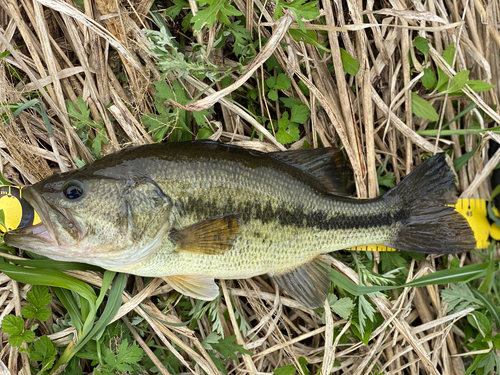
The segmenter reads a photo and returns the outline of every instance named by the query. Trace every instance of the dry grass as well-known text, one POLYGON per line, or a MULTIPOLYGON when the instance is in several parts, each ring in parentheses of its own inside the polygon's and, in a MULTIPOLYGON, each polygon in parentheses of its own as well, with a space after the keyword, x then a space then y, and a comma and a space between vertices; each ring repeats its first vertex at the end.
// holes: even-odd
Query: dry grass
MULTIPOLYGON (((441 116, 441 126, 466 108, 471 100, 478 106, 463 119, 450 124, 449 129, 466 129, 475 119, 483 129, 500 123, 499 105, 500 13, 499 2, 492 0, 447 1, 356 1, 322 2, 321 9, 327 24, 306 23, 306 29, 321 31, 318 38, 328 41, 332 53, 322 57, 314 46, 294 41, 286 31, 299 26, 288 13, 276 22, 270 13, 274 4, 234 0, 234 6, 247 16, 247 27, 269 40, 243 73, 232 72, 235 83, 224 89, 187 75, 184 86, 194 97, 206 89, 203 98, 188 105, 191 110, 215 106, 216 114, 209 120, 221 122, 217 139, 269 151, 286 148, 246 110, 227 99, 227 95, 244 84, 248 88, 268 77, 262 65, 273 53, 293 83, 286 94, 301 101, 311 109, 311 122, 291 149, 300 148, 305 140, 315 147, 343 144, 353 169, 359 198, 378 196, 377 168, 387 156, 398 183, 422 158, 422 154, 451 149, 454 160, 481 142, 481 148, 458 173, 458 186, 464 197, 489 198, 491 190, 487 178, 500 159, 500 150, 489 161, 487 140, 499 141, 495 134, 465 135, 462 148, 458 135, 430 137, 417 134, 430 123, 412 115, 411 91, 415 91, 424 68, 411 41, 421 35, 432 43, 429 59, 452 77, 457 71, 470 70, 470 78, 494 84, 495 88, 479 94, 465 88, 467 99, 457 100, 454 106, 448 95, 430 100, 441 116), (341 45, 362 64, 356 77, 328 73, 328 64, 333 64, 336 72, 342 72, 341 45), (440 57, 444 48, 454 41, 457 51, 451 67, 440 57), (250 142, 253 128, 264 135, 264 143, 250 142), (310 89, 310 97, 305 97, 297 85, 299 79, 310 89), (280 49, 280 40, 289 45, 280 49), (483 111, 491 120, 485 123, 483 111)), ((0 52, 10 51, 0 66, 0 103, 21 103, 38 96, 46 109, 54 133, 49 133, 39 113, 24 111, 15 120, 1 125, 0 135, 1 174, 17 185, 31 184, 57 171, 75 168, 74 159, 92 161, 92 156, 73 128, 64 103, 82 97, 88 102, 92 120, 103 118, 108 145, 103 147, 106 154, 130 145, 153 142, 141 124, 140 114, 155 112, 151 101, 155 91, 152 82, 161 76, 147 50, 149 43, 140 29, 155 29, 148 13, 153 0, 105 1, 85 1, 85 11, 62 0, 0 0, 0 52), (126 73, 127 85, 115 78, 117 73, 126 73), (21 76, 16 79, 8 67, 14 67, 21 76), (106 113, 106 106, 116 120, 111 122, 106 113)), ((459 353, 463 333, 451 324, 470 311, 447 316, 436 287, 407 289, 390 300, 381 296, 372 300, 386 321, 373 332, 367 345, 357 342, 339 344, 340 334, 333 338, 334 326, 345 332, 350 324, 327 312, 324 325, 318 314, 285 297, 280 297, 268 279, 257 278, 233 283, 220 282, 227 306, 221 305, 219 311, 229 310, 230 318, 223 326, 226 335, 236 334, 237 341, 255 354, 244 355, 239 365, 229 360, 226 368, 233 373, 250 374, 267 373, 284 364, 297 364, 301 355, 311 364, 322 364, 321 373, 369 374, 375 370, 387 374, 464 374, 464 366, 459 353), (236 307, 253 327, 245 337, 241 334, 233 312, 236 307)), ((212 330, 205 317, 196 330, 164 324, 152 317, 175 323, 181 322, 173 307, 166 316, 152 302, 169 291, 156 280, 145 287, 137 277, 116 319, 122 319, 163 375, 169 373, 129 321, 138 314, 149 323, 146 338, 153 337, 182 361, 185 373, 219 373, 201 342, 212 330)), ((11 312, 18 315, 30 285, 21 285, 0 273, 0 320, 11 312)), ((30 374, 28 357, 8 345, 5 333, 0 338, 0 373, 30 374)), ((436 269, 433 257, 428 263, 411 264, 409 280, 436 269)), ((89 272, 70 272, 74 276, 98 287, 102 276, 89 272)), ((216 25, 192 38, 205 45, 213 43, 216 25)), ((208 57, 214 64, 237 65, 216 49, 208 57)), ((68 345, 71 329, 48 336, 61 346, 68 345)), ((340 261, 332 260, 333 266, 356 282, 357 275, 340 261)), ((65 315, 59 302, 52 303, 54 321, 65 315)), ((461 264, 477 262, 473 254, 462 255, 461 264)), ((261 105, 274 107, 274 103, 261 96, 261 105)), ((190 1, 191 10, 196 11, 196 2, 190 1)), ((171 73, 166 81, 177 78, 171 73)))

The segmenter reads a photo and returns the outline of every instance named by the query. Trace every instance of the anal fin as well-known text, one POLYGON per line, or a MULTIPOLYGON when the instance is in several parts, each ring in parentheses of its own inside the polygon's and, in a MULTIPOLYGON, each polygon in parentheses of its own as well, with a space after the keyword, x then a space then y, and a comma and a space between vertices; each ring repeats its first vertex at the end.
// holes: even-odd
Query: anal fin
POLYGON ((219 294, 219 289, 215 282, 213 277, 201 275, 176 275, 172 276, 164 276, 163 279, 175 290, 187 296, 207 301, 213 301, 219 294))
POLYGON ((278 284, 283 289, 296 300, 306 306, 312 309, 322 306, 327 296, 330 283, 330 275, 331 263, 327 255, 320 255, 309 261, 298 268, 279 275, 271 275, 278 284))

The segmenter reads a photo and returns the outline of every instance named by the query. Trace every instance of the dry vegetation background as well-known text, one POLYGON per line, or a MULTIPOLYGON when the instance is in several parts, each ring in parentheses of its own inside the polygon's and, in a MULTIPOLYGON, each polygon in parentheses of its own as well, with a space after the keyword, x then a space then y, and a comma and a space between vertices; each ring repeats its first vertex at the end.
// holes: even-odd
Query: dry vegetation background
MULTIPOLYGON (((397 184, 425 155, 449 150, 453 160, 481 146, 458 173, 458 184, 462 197, 489 198, 491 189, 487 178, 500 159, 499 151, 488 157, 488 140, 499 141, 494 133, 423 136, 416 132, 427 129, 430 122, 412 115, 411 91, 424 95, 441 117, 434 130, 451 121, 472 102, 478 106, 446 129, 485 129, 500 125, 499 90, 500 7, 497 0, 415 0, 321 1, 318 6, 326 25, 316 21, 305 23, 307 29, 316 31, 320 42, 328 40, 331 53, 321 54, 315 46, 294 40, 287 31, 299 28, 295 19, 288 11, 277 21, 273 16, 276 3, 236 0, 232 3, 246 18, 246 29, 251 29, 255 38, 270 38, 255 58, 238 69, 238 60, 224 48, 212 49, 220 23, 185 37, 206 47, 206 61, 229 70, 234 85, 227 87, 188 75, 181 82, 192 99, 202 93, 201 100, 187 104, 187 109, 216 109, 206 119, 215 132, 211 138, 268 151, 301 148, 305 141, 315 147, 342 144, 353 167, 358 197, 378 196, 377 169, 388 156, 387 170, 394 172, 397 184), (269 74, 262 65, 273 54, 293 85, 283 93, 300 101, 311 109, 310 121, 300 128, 300 140, 285 146, 276 140, 274 132, 228 97, 238 86, 261 89, 269 74), (451 95, 432 96, 422 90, 423 58, 411 42, 419 35, 432 43, 426 60, 452 77, 459 71, 470 70, 469 78, 496 85, 480 94, 466 87, 460 99, 451 95), (340 46, 361 63, 357 76, 330 73, 328 66, 333 64, 335 72, 343 72, 340 46), (453 42, 456 48, 452 65, 442 59, 442 52, 453 42), (262 135, 262 142, 251 141, 254 129, 262 135), (301 80, 310 91, 306 97, 297 84, 301 80)), ((141 115, 156 112, 152 101, 156 91, 153 81, 163 81, 156 61, 147 50, 151 44, 141 29, 158 29, 151 20, 152 0, 85 1, 84 8, 63 0, 0 0, 0 53, 7 51, 0 63, 0 103, 23 103, 37 97, 46 109, 52 133, 39 113, 29 109, 0 125, 0 155, 2 175, 16 185, 32 184, 55 172, 76 168, 75 160, 91 161, 93 156, 70 120, 65 101, 86 100, 93 121, 103 120, 103 155, 130 145, 152 143, 152 136, 142 124, 141 115), (126 81, 116 76, 126 74, 126 81)), ((463 333, 451 324, 471 311, 446 316, 437 287, 406 289, 388 299, 384 295, 371 299, 386 321, 373 332, 368 344, 352 341, 340 345, 341 334, 333 334, 347 331, 350 325, 327 310, 323 324, 320 315, 285 297, 279 298, 268 278, 219 284, 225 297, 218 311, 229 310, 229 320, 222 319, 225 335, 235 334, 237 342, 253 353, 244 355, 239 363, 229 359, 226 364, 231 373, 267 373, 286 364, 297 364, 300 356, 322 373, 366 374, 370 373, 463 374, 465 370, 460 348, 463 333), (233 312, 236 307, 251 325, 250 333, 243 337, 233 312)), ((204 316, 195 331, 165 324, 160 321, 181 322, 171 305, 166 315, 153 304, 168 289, 157 280, 144 287, 142 279, 132 277, 128 291, 134 298, 124 294, 124 305, 117 318, 122 319, 134 334, 138 332, 128 321, 140 314, 148 323, 145 336, 133 335, 144 350, 151 336, 181 360, 184 373, 219 373, 201 342, 211 331, 211 322, 204 316)), ((0 317, 19 312, 29 287, 0 274, 0 317)), ((9 346, 5 334, 0 337, 0 358, 11 373, 31 373, 26 355, 9 346)), ((436 269, 434 258, 427 262, 411 263, 409 280, 436 269)), ((98 287, 103 281, 97 273, 72 271, 72 275, 98 287)), ((74 331, 69 329, 48 336, 61 346, 68 344, 74 331)), ((339 260, 333 260, 333 266, 356 282, 358 275, 339 260)), ((61 304, 56 301, 51 304, 54 322, 64 316, 61 304)), ((276 104, 261 94, 258 100, 261 106, 280 112, 276 104)), ((170 373, 151 351, 146 351, 162 374, 170 373)), ((476 262, 472 254, 461 256, 461 264, 476 262)), ((178 81, 175 70, 167 75, 166 82, 178 81)), ((195 13, 199 4, 191 0, 188 4, 195 13)), ((182 33, 172 21, 172 33, 182 33)), ((197 135, 198 127, 193 122, 191 130, 197 135)))

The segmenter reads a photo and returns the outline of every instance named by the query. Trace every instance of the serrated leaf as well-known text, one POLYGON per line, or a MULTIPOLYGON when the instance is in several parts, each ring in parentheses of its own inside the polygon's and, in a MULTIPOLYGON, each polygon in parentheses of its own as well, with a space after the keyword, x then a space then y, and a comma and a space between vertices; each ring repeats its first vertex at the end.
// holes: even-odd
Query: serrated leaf
POLYGON ((29 355, 32 361, 42 362, 42 367, 49 369, 53 366, 57 352, 56 347, 48 337, 44 335, 30 346, 29 355))
POLYGON ((292 143, 298 140, 300 135, 299 129, 297 128, 292 128, 287 130, 279 129, 279 130, 276 134, 276 140, 281 143, 284 144, 292 143))
MULTIPOLYGON (((194 24, 193 27, 194 29, 200 31, 205 25, 208 29, 213 26, 217 19, 224 24, 229 24, 230 22, 227 16, 241 16, 242 14, 233 6, 227 1, 223 0, 206 1, 209 5, 206 9, 200 10, 192 18, 190 22, 194 24)), ((201 1, 199 5, 204 5, 201 1)))
POLYGON ((355 305, 351 298, 346 297, 340 299, 332 304, 330 304, 332 311, 338 315, 342 318, 346 320, 348 320, 352 313, 355 305))
POLYGON ((49 309, 45 308, 40 308, 36 313, 36 319, 37 319, 42 322, 46 321, 51 316, 51 312, 49 309))
POLYGON ((8 340, 8 342, 11 346, 16 347, 20 347, 24 341, 22 336, 20 335, 11 335, 8 340))
POLYGON ((269 99, 274 101, 278 100, 278 95, 276 91, 274 90, 270 90, 267 95, 269 99))
POLYGON ((11 335, 20 335, 24 330, 24 321, 21 316, 8 315, 6 316, 5 316, 2 322, 2 328, 3 332, 4 332, 11 335))
POLYGON ((254 354, 246 349, 244 349, 242 345, 234 344, 236 337, 235 335, 227 337, 221 340, 217 343, 212 344, 213 349, 218 352, 227 359, 230 358, 234 360, 238 360, 236 352, 243 354, 254 354))
POLYGON ((418 96, 416 93, 412 92, 412 111, 416 116, 432 121, 439 121, 439 116, 434 108, 424 99, 418 96))
POLYGON ((276 82, 273 88, 277 90, 286 90, 290 88, 291 84, 290 78, 285 74, 281 73, 277 76, 276 82))
POLYGON ((30 305, 25 305, 27 306, 23 306, 21 310, 23 316, 27 319, 32 319, 36 318, 37 309, 34 307, 30 305))
POLYGON ((35 333, 34 332, 30 330, 25 330, 21 335, 24 341, 27 341, 25 342, 29 343, 33 341, 35 337, 35 333))
POLYGON ((172 0, 172 1, 174 5, 170 7, 165 10, 165 14, 173 19, 180 14, 181 10, 184 8, 189 8, 189 4, 187 1, 181 0, 172 0))
POLYGON ((292 106, 291 112, 290 121, 295 123, 304 124, 307 120, 309 116, 310 112, 309 108, 305 105, 304 104, 300 104, 293 107, 292 106))
POLYGON ((47 287, 39 285, 34 285, 30 291, 27 294, 26 300, 37 309, 44 307, 50 304, 53 296, 49 293, 49 289, 47 287))
POLYGON ((204 348, 207 350, 212 350, 213 348, 211 344, 218 343, 221 338, 221 336, 214 332, 211 332, 202 342, 201 344, 203 348, 204 348))
POLYGON ((470 72, 468 70, 464 70, 457 73, 455 75, 452 79, 450 83, 449 88, 445 90, 442 90, 442 93, 455 93, 462 89, 467 81, 468 81, 468 77, 470 72))
POLYGON ((275 87, 276 83, 276 78, 273 76, 269 77, 269 78, 265 80, 265 82, 267 86, 267 87, 271 89, 275 87))
POLYGON ((416 49, 423 53, 426 56, 430 49, 428 40, 422 37, 416 37, 413 42, 414 45, 416 49))
POLYGON ((341 57, 343 66, 343 70, 347 73, 354 76, 358 73, 360 66, 359 62, 358 60, 353 58, 345 49, 341 48, 340 49, 341 53, 341 57))
POLYGON ((429 90, 434 87, 434 86, 436 83, 436 77, 432 69, 428 68, 424 68, 424 75, 423 75, 421 80, 424 87, 429 90))

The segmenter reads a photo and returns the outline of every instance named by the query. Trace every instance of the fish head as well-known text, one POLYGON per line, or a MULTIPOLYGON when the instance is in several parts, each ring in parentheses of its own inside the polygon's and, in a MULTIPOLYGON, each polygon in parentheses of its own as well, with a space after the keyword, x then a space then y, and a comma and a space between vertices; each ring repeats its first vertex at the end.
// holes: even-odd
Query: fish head
POLYGON ((20 228, 5 235, 6 244, 43 255, 56 260, 83 262, 115 270, 141 260, 148 256, 162 241, 171 226, 173 209, 171 201, 155 183, 146 179, 125 177, 95 176, 87 177, 78 171, 50 176, 45 180, 23 189, 23 196, 33 207, 40 217, 41 223, 30 227, 20 228))

